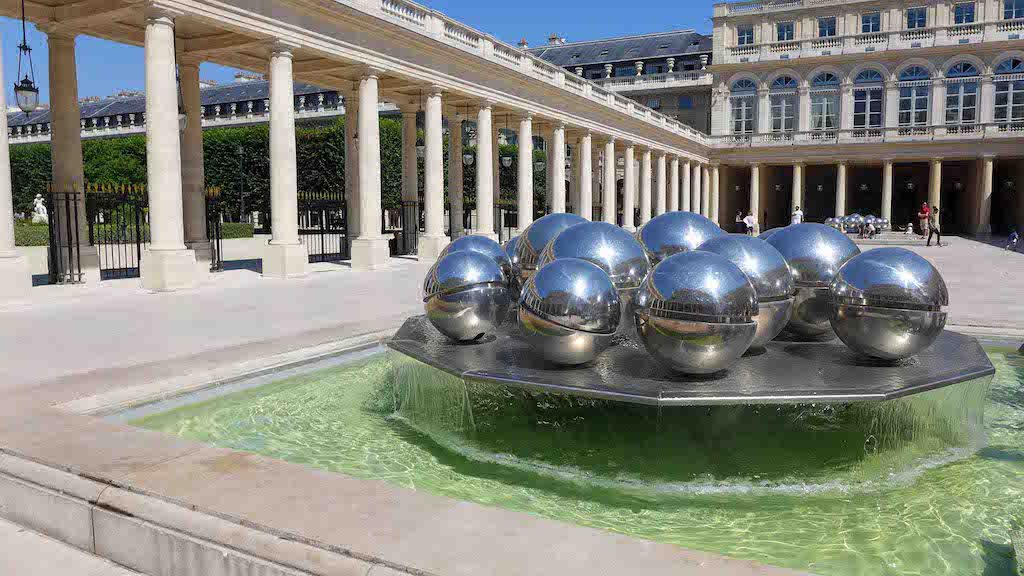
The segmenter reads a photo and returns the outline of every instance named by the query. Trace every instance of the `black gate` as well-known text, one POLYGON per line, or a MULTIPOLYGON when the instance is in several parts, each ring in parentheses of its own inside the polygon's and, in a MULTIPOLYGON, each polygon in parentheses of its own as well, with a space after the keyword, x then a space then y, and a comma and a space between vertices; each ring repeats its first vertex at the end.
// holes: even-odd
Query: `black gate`
POLYGON ((511 204, 497 203, 495 207, 494 221, 499 243, 503 243, 510 239, 518 224, 518 214, 516 206, 511 204))
POLYGON ((96 246, 101 280, 140 277, 140 265, 144 248, 150 241, 150 232, 147 216, 148 197, 143 186, 96 187, 85 194, 90 243, 96 246))
POLYGON ((219 187, 211 187, 206 190, 206 203, 207 235, 211 248, 211 272, 222 272, 224 268, 223 243, 223 232, 222 227, 224 208, 219 187))
POLYGON ((402 201, 400 214, 401 228, 397 249, 397 255, 413 255, 418 253, 418 238, 421 225, 421 214, 418 201, 402 201))
POLYGON ((49 221, 48 270, 49 284, 71 284, 83 282, 81 262, 79 222, 82 215, 79 210, 79 205, 82 194, 78 192, 55 192, 50 189, 44 199, 49 221))
POLYGON ((343 191, 335 192, 303 192, 299 194, 298 201, 299 223, 299 235, 307 250, 310 263, 343 261, 350 259, 350 255, 348 238, 346 205, 343 191))

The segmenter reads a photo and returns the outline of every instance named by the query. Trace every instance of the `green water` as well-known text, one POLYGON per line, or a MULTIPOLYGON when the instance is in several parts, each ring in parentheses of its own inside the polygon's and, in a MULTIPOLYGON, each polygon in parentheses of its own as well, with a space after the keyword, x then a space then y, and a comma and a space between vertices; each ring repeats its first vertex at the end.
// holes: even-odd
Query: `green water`
POLYGON ((1009 350, 989 349, 997 373, 990 387, 959 385, 879 406, 734 407, 658 409, 543 396, 530 397, 480 384, 466 385, 395 354, 300 376, 138 420, 137 425, 214 444, 456 498, 825 575, 1015 575, 1009 535, 1014 521, 1024 522, 1024 360, 1009 350), (977 450, 985 432, 988 445, 977 450))

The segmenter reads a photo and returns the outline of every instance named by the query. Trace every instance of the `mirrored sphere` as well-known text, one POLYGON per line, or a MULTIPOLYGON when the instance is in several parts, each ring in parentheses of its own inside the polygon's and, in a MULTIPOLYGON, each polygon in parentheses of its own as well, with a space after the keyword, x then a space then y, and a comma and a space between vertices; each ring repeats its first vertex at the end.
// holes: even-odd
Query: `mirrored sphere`
POLYGON ((813 223, 804 223, 785 227, 767 241, 785 257, 793 275, 796 291, 792 315, 787 328, 799 336, 807 338, 828 338, 832 332, 829 321, 830 309, 828 298, 828 286, 841 266, 860 252, 856 244, 843 233, 825 225, 813 223))
POLYGON ((484 236, 476 235, 468 235, 457 238, 447 245, 442 252, 441 256, 457 252, 467 251, 480 253, 492 258, 502 271, 507 280, 511 278, 513 271, 512 262, 501 245, 493 239, 484 236))
POLYGON ((566 258, 552 261, 536 271, 524 285, 519 305, 519 326, 524 339, 545 359, 555 364, 576 365, 591 361, 611 344, 620 320, 620 304, 617 292, 608 274, 594 263, 574 258, 566 258))
POLYGON ((462 251, 444 255, 432 266, 425 280, 423 298, 428 319, 443 334, 454 341, 469 341, 476 340, 497 329, 505 320, 511 301, 504 274, 492 257, 478 252, 462 251))
POLYGON ((670 256, 657 265, 648 277, 638 299, 635 319, 638 336, 650 354, 661 364, 674 371, 693 374, 708 374, 723 370, 745 353, 755 338, 757 327, 753 319, 759 310, 754 286, 740 268, 720 255, 702 251, 693 251, 670 256))
POLYGON ((515 236, 504 243, 503 248, 511 263, 512 272, 508 279, 511 292, 512 300, 514 305, 518 303, 518 299, 521 289, 521 268, 519 265, 519 258, 517 250, 520 236, 515 236))
POLYGON ((842 341, 853 350, 866 355, 887 360, 896 360, 914 355, 931 345, 944 328, 946 320, 945 308, 949 302, 948 289, 938 270, 926 259, 906 249, 891 247, 867 251, 849 260, 838 272, 830 285, 831 325, 842 341))
POLYGON ((656 264, 674 254, 695 250, 708 239, 727 234, 711 220, 699 214, 682 211, 675 211, 662 214, 650 220, 638 230, 637 236, 647 251, 652 264, 656 264))
POLYGON ((700 246, 699 250, 714 253, 724 257, 741 269, 754 286, 758 301, 758 312, 754 319, 757 324, 757 333, 751 347, 762 348, 785 328, 791 316, 795 286, 789 267, 781 253, 767 242, 761 239, 739 234, 731 234, 709 240, 700 246))
POLYGON ((542 217, 531 223, 521 235, 517 247, 517 252, 523 280, 532 274, 537 268, 542 253, 550 241, 567 228, 587 221, 580 216, 568 213, 554 213, 542 217))
POLYGON ((772 228, 761 233, 757 238, 765 241, 776 233, 781 229, 779 228, 772 228))

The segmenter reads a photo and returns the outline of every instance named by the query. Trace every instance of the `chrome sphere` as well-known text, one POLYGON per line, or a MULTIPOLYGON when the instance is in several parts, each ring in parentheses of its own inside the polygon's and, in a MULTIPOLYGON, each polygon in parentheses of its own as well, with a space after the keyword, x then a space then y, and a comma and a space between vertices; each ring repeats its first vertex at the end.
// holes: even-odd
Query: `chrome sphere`
POLYGON ((757 332, 751 348, 762 348, 779 334, 790 320, 794 299, 795 286, 792 274, 784 257, 769 243, 761 239, 739 234, 732 234, 711 239, 700 246, 699 250, 714 253, 724 257, 741 269, 754 286, 758 301, 758 312, 754 319, 757 325, 757 332))
POLYGON ((772 228, 761 233, 757 238, 765 241, 776 233, 781 229, 779 228, 772 228))
POLYGON ((769 239, 769 243, 781 253, 789 265, 796 287, 796 292, 792 315, 787 328, 799 336, 806 338, 830 338, 831 328, 829 321, 830 309, 828 298, 828 286, 841 266, 861 252, 856 244, 840 231, 821 224, 804 223, 786 227, 769 239))
POLYGON ((866 355, 887 360, 897 360, 917 354, 932 344, 945 327, 946 313, 943 309, 949 302, 947 287, 939 272, 928 260, 904 248, 878 248, 858 255, 842 266, 830 285, 831 325, 842 341, 853 350, 866 355))
POLYGON ((620 302, 614 286, 608 275, 596 264, 576 258, 566 258, 552 261, 535 272, 524 286, 519 305, 519 324, 522 335, 535 351, 552 363, 564 365, 577 365, 591 361, 611 344, 620 320, 620 302))
POLYGON ((522 280, 528 278, 538 267, 539 260, 548 243, 564 230, 575 225, 587 221, 580 216, 568 213, 555 213, 547 215, 532 222, 523 232, 517 245, 517 251, 522 280))
POLYGON ((494 240, 484 236, 476 235, 468 235, 457 238, 447 245, 441 253, 441 257, 451 253, 467 251, 480 253, 492 258, 502 271, 507 281, 511 278, 513 271, 512 262, 500 244, 494 240))
POLYGON ((516 236, 506 241, 502 248, 510 260, 511 268, 511 274, 508 279, 513 304, 517 304, 519 295, 521 290, 521 268, 519 265, 519 257, 517 251, 520 236, 516 236))
POLYGON ((674 254, 695 250, 708 239, 727 234, 708 218, 694 212, 675 211, 662 214, 649 221, 637 232, 637 236, 647 251, 653 265, 674 254))
POLYGON ((858 229, 864 225, 865 221, 864 217, 858 214, 851 214, 853 215, 846 216, 843 220, 847 228, 858 229))
POLYGON ((708 374, 723 370, 746 352, 756 336, 757 326, 753 319, 759 310, 754 286, 740 268, 722 256, 705 251, 693 251, 670 256, 657 265, 648 277, 638 298, 635 320, 638 335, 648 351, 657 361, 672 370, 692 374, 708 374))
POLYGON ((461 251, 444 255, 432 266, 425 280, 423 298, 428 319, 442 334, 455 341, 469 341, 476 340, 497 329, 505 321, 511 301, 509 290, 503 272, 493 258, 479 252, 461 251))
POLYGON ((864 218, 864 225, 873 225, 877 228, 878 227, 879 219, 873 215, 869 215, 864 218))

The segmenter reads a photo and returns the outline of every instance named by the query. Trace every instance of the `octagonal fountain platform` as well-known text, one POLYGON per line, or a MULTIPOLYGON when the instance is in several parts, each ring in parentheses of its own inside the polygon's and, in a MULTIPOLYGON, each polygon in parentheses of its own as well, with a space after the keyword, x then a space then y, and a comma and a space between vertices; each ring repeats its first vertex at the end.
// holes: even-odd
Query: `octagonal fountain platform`
POLYGON ((877 361, 858 355, 838 340, 826 342, 790 342, 782 340, 770 341, 763 353, 749 353, 726 370, 713 375, 697 377, 673 373, 656 363, 634 339, 622 338, 590 364, 571 368, 554 366, 541 359, 519 335, 514 321, 503 325, 497 333, 472 343, 454 343, 439 333, 423 315, 408 319, 388 344, 391 349, 467 381, 489 382, 521 390, 649 405, 670 406, 876 402, 895 399, 964 382, 985 379, 996 371, 979 343, 974 338, 950 331, 943 332, 931 347, 916 356, 894 363, 877 361))

